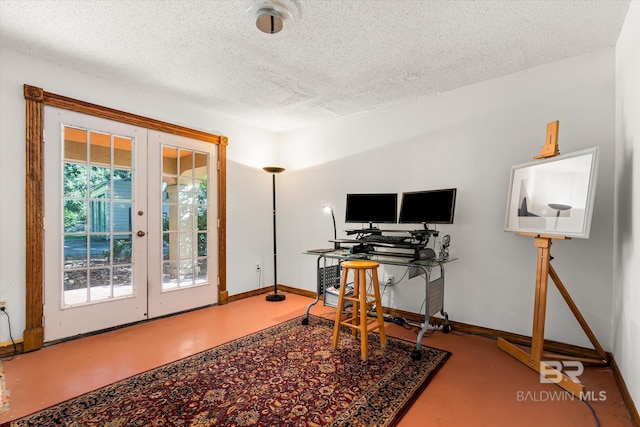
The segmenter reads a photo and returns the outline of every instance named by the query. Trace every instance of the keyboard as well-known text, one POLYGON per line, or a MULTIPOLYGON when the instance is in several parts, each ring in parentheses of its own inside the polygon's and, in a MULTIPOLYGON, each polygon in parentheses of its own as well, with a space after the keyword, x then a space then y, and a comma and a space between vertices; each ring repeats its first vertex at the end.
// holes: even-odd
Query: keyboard
POLYGON ((404 236, 380 235, 371 235, 369 236, 365 236, 359 240, 367 242, 378 243, 403 243, 408 238, 404 236))

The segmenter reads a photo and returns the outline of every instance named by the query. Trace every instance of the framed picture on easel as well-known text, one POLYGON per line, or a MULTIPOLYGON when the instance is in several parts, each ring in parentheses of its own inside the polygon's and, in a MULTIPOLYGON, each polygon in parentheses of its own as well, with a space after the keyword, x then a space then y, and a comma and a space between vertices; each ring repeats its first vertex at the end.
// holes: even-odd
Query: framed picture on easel
POLYGON ((534 233, 542 235, 584 238, 589 237, 597 177, 598 161, 598 146, 589 149, 513 166, 511 172, 504 230, 525 233, 534 233))

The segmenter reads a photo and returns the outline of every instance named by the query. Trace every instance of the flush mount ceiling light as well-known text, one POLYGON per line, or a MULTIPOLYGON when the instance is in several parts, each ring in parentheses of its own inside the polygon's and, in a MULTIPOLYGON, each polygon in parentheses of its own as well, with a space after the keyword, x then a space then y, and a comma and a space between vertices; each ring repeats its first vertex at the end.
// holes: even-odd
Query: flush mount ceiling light
POLYGON ((283 20, 281 14, 277 11, 273 9, 269 8, 263 8, 258 10, 256 14, 256 27, 261 31, 268 34, 273 34, 277 33, 281 31, 283 27, 283 20))
POLYGON ((267 34, 276 34, 283 30, 285 26, 293 23, 293 11, 296 5, 293 0, 260 0, 252 4, 249 8, 249 13, 255 20, 256 27, 261 31, 267 34))

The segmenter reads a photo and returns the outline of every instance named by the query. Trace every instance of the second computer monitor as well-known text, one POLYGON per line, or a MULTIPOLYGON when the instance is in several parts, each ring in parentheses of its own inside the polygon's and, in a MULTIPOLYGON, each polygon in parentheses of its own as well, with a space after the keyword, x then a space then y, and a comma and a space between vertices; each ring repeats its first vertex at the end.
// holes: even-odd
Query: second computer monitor
POLYGON ((454 219, 456 192, 454 187, 449 189, 444 189, 403 193, 401 203, 399 218, 399 223, 430 224, 452 224, 454 219))

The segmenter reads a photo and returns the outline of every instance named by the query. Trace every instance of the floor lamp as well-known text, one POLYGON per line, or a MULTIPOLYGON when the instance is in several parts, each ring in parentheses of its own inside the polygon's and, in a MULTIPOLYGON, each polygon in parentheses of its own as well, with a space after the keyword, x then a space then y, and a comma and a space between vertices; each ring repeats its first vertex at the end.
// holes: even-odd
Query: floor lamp
POLYGON ((263 170, 267 172, 272 174, 272 184, 273 206, 273 246, 274 268, 274 293, 266 296, 266 300, 272 302, 276 302, 285 300, 285 294, 278 294, 277 285, 277 256, 276 233, 276 180, 275 178, 276 174, 283 172, 286 169, 279 167, 264 167, 263 170))

